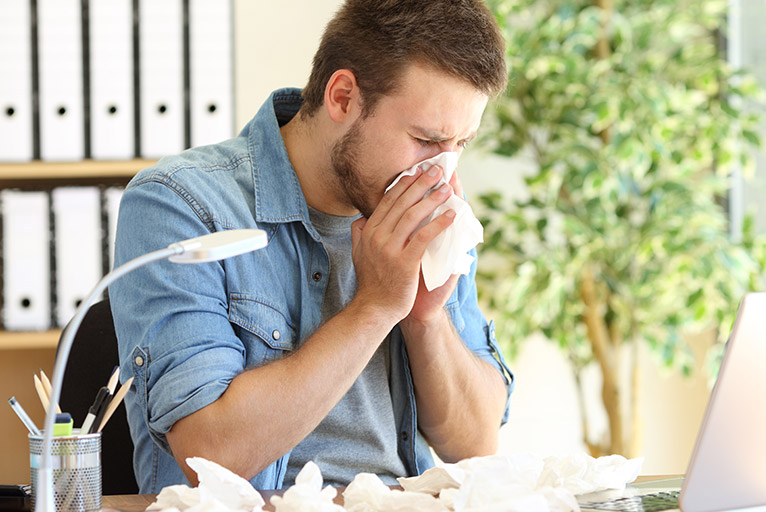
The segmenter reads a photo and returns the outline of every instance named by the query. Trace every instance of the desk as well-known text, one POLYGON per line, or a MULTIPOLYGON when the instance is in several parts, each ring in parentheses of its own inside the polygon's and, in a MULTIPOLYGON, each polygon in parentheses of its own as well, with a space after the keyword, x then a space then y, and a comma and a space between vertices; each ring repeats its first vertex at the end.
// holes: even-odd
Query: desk
MULTIPOLYGON (((155 499, 156 495, 115 495, 111 496, 104 496, 102 502, 103 509, 114 509, 125 512, 143 512, 155 499)), ((637 477, 636 482, 678 477, 680 475, 646 475, 637 477)), ((264 510, 273 511, 273 507, 269 504, 270 497, 276 494, 281 494, 282 491, 259 491, 266 502, 266 506, 264 510)), ((343 488, 338 488, 338 495, 335 502, 342 505, 342 494, 343 488)))
MULTIPOLYGON (((151 494, 146 495, 121 495, 103 496, 102 501, 102 510, 106 511, 109 509, 125 512, 142 512, 154 501, 157 495, 151 494)), ((274 510, 270 503, 271 496, 280 494, 284 491, 259 491, 266 503, 264 510, 269 512, 274 510)), ((338 488, 338 494, 336 497, 335 502, 341 505, 343 504, 342 493, 344 488, 338 488)))

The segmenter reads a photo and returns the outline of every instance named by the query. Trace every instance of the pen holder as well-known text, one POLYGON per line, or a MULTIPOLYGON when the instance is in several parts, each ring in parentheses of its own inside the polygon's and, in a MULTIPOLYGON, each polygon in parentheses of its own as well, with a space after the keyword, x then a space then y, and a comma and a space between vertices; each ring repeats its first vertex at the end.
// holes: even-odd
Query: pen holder
MULTIPOLYGON (((51 466, 55 508, 57 512, 81 512, 96 511, 101 509, 102 489, 101 442, 101 432, 83 435, 53 436, 51 447, 51 466)), ((38 490, 38 472, 41 466, 43 437, 29 434, 32 500, 33 508, 38 490)))

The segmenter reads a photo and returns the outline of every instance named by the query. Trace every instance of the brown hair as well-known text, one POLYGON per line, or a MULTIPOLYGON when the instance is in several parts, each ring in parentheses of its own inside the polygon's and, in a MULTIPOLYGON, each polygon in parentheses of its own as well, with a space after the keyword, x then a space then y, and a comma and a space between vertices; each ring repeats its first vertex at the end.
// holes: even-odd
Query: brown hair
POLYGON ((327 26, 314 58, 312 71, 308 83, 302 93, 304 101, 301 113, 311 117, 323 103, 326 85, 333 73, 340 69, 348 69, 354 73, 362 95, 364 115, 370 115, 381 96, 392 93, 397 88, 399 79, 406 66, 416 61, 431 65, 442 71, 467 81, 479 91, 491 96, 504 90, 507 82, 504 41, 496 21, 483 0, 347 0, 327 26))

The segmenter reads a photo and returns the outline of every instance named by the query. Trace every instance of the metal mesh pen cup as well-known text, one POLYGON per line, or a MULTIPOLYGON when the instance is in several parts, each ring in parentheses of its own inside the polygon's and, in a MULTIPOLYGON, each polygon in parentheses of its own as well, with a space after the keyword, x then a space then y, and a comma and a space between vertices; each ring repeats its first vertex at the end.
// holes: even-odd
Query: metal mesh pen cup
MULTIPOLYGON (((57 512, 82 512, 95 511, 101 509, 102 489, 101 448, 101 433, 64 436, 53 436, 51 446, 51 465, 55 508, 57 512)), ((43 437, 29 434, 32 500, 33 508, 38 490, 38 472, 42 463, 42 455, 43 437)))

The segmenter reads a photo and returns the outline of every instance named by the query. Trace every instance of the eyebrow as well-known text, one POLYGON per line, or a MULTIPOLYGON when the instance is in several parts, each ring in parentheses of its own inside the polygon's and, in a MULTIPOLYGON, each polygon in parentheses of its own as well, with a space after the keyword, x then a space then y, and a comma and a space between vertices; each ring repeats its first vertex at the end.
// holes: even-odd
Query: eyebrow
MULTIPOLYGON (((412 129, 414 131, 419 135, 428 140, 437 143, 449 141, 451 138, 446 136, 442 133, 437 131, 418 126, 413 126, 412 129)), ((471 132, 468 136, 464 138, 459 140, 458 142, 465 142, 473 140, 476 136, 476 132, 471 132)))

